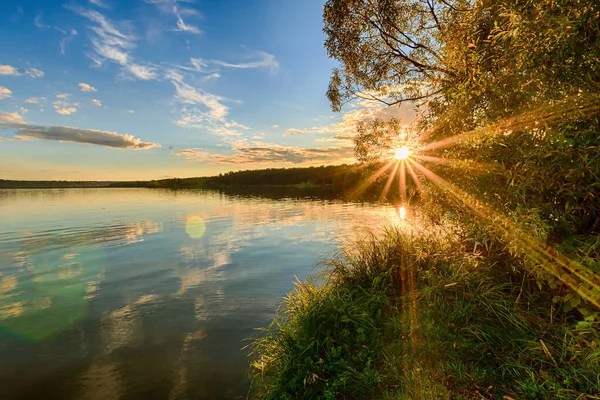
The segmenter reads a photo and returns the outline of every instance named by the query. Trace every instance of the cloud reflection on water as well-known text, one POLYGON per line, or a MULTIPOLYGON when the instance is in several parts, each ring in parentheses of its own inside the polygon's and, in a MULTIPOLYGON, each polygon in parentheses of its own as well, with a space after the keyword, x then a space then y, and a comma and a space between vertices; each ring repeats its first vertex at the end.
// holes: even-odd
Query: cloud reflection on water
MULTIPOLYGON (((0 195, 0 212, 10 218, 0 232, 0 335, 9 332, 30 340, 20 344, 18 354, 36 354, 69 344, 75 351, 72 361, 65 360, 61 371, 79 371, 68 376, 82 391, 79 395, 86 398, 104 397, 117 398, 138 391, 141 386, 177 398, 210 396, 215 387, 225 393, 237 393, 244 388, 246 359, 240 351, 242 339, 253 334, 253 328, 266 324, 296 275, 304 277, 323 253, 332 250, 340 240, 362 236, 366 227, 377 227, 393 218, 397 211, 389 207, 326 201, 286 200, 276 201, 254 198, 229 197, 218 193, 104 189, 83 191, 35 191, 30 198, 25 194, 0 195), (192 216, 202 217, 203 231, 201 235, 189 235, 189 221, 192 216)), ((33 370, 23 385, 45 378, 33 370)))

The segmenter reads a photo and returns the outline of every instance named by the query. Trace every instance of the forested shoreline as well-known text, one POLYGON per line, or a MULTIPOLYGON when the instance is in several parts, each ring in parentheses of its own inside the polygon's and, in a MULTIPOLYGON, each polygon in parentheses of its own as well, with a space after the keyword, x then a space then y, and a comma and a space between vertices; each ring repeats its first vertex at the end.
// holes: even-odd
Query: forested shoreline
MULTIPOLYGON (((381 166, 377 164, 370 165, 360 164, 351 164, 312 167, 276 168, 245 170, 204 177, 177 178, 143 181, 44 181, 0 180, 0 189, 34 189, 67 188, 153 188, 179 190, 184 189, 196 189, 221 190, 226 192, 265 195, 282 193, 313 196, 338 197, 349 199, 378 199, 390 175, 384 173, 368 187, 361 188, 362 182, 381 166)), ((399 198, 398 186, 393 186, 381 200, 399 198)))

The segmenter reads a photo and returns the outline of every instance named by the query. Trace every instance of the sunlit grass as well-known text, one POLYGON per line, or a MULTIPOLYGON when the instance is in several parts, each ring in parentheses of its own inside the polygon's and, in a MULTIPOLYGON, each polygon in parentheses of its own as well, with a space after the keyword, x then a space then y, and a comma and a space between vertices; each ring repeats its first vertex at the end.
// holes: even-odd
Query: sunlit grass
POLYGON ((316 282, 297 283, 274 322, 253 345, 255 387, 259 399, 362 398, 403 399, 498 398, 546 398, 569 399, 598 391, 597 373, 600 369, 600 348, 592 343, 598 343, 600 334, 592 330, 577 331, 570 326, 552 304, 551 293, 537 289, 535 280, 529 273, 513 281, 510 263, 501 268, 493 262, 487 262, 470 253, 455 251, 461 240, 455 236, 442 236, 424 231, 413 234, 391 229, 385 235, 369 236, 361 241, 351 243, 325 262, 325 271, 316 282))

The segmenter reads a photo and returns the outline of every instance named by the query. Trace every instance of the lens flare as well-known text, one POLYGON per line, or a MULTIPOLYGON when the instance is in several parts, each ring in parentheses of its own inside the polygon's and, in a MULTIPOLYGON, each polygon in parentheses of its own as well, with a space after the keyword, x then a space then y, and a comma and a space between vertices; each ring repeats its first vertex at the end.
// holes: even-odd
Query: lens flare
POLYGON ((194 215, 186 218, 186 232, 191 238, 196 239, 201 238, 204 234, 206 229, 204 220, 200 216, 194 215))
POLYGON ((399 160, 405 160, 410 156, 412 152, 405 146, 401 147, 393 150, 394 153, 394 157, 399 160))
POLYGON ((405 219, 406 217, 406 208, 403 206, 402 205, 399 209, 399 213, 400 219, 405 219))

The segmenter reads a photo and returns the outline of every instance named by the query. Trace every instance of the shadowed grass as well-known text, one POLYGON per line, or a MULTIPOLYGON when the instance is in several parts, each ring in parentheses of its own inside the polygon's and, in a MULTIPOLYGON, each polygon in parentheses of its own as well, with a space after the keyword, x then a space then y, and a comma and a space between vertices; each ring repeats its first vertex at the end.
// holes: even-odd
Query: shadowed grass
POLYGON ((378 239, 373 234, 358 243, 352 243, 326 261, 324 271, 310 282, 300 283, 286 298, 277 318, 252 345, 252 367, 255 373, 254 387, 259 399, 591 399, 600 398, 600 339, 597 322, 578 320, 552 302, 553 293, 546 288, 539 289, 534 278, 517 271, 515 260, 497 261, 502 257, 494 257, 493 264, 465 251, 456 251, 462 244, 448 236, 404 233, 398 230, 390 230, 378 239))

